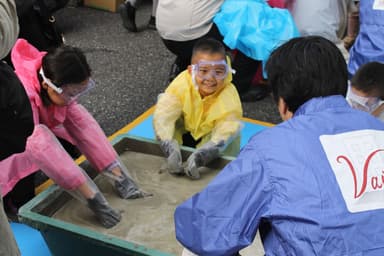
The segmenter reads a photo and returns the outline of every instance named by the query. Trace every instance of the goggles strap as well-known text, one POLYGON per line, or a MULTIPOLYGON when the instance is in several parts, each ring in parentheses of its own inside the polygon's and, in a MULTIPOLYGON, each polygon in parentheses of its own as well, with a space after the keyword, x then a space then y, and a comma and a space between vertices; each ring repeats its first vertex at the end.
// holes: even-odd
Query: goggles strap
POLYGON ((51 80, 46 77, 42 68, 40 68, 39 73, 42 77, 44 82, 46 82, 48 86, 49 86, 59 94, 61 94, 63 91, 63 89, 58 87, 51 82, 51 80))
POLYGON ((192 67, 191 78, 192 76, 192 82, 196 90, 198 90, 198 86, 196 80, 196 71, 197 65, 193 64, 192 67))

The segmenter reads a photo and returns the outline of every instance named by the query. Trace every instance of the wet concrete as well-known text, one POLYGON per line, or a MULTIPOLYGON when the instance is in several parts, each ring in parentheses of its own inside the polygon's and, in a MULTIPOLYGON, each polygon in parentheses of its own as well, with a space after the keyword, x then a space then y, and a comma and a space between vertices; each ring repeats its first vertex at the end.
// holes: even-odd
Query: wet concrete
MULTIPOLYGON (((205 168, 203 171, 203 178, 199 180, 191 180, 184 176, 177 176, 171 175, 163 169, 166 163, 163 157, 129 151, 119 155, 129 169, 133 179, 139 184, 140 188, 147 192, 152 193, 153 196, 140 199, 130 200, 121 199, 117 196, 111 183, 103 176, 99 176, 94 180, 113 208, 117 209, 123 212, 123 217, 121 223, 110 229, 106 229, 100 226, 91 212, 87 207, 76 200, 72 200, 65 204, 53 217, 80 226, 88 228, 97 232, 110 235, 151 248, 181 256, 182 247, 177 241, 175 237, 173 214, 176 206, 206 186, 209 181, 216 175, 219 170, 205 168)), ((243 256, 251 255, 253 256, 264 255, 259 239, 257 238, 254 245, 243 252, 243 256)))
MULTIPOLYGON (((140 33, 130 33, 123 27, 119 14, 82 7, 73 8, 69 7, 60 10, 55 14, 58 25, 62 28, 67 44, 78 47, 84 51, 91 67, 96 86, 92 91, 79 100, 91 113, 99 123, 107 135, 112 134, 126 125, 156 103, 157 95, 166 89, 168 75, 174 56, 165 48, 157 31, 145 29, 145 25, 149 18, 150 12, 150 1, 146 1, 137 11, 137 22, 140 33)), ((192 181, 184 177, 171 176, 166 172, 158 172, 164 163, 164 159, 153 156, 144 156, 128 151, 125 160, 134 177, 146 191, 154 193, 154 197, 136 200, 123 200, 117 197, 111 184, 102 179, 98 181, 103 193, 115 208, 124 210, 122 223, 111 229, 107 230, 99 226, 93 215, 86 206, 74 201, 64 205, 55 217, 84 226, 93 230, 162 250, 180 255, 181 249, 174 236, 173 214, 175 206, 202 188, 213 176, 216 171, 208 171, 203 180, 197 181, 192 181), (136 159, 144 157, 144 161, 136 159)), ((247 103, 243 103, 244 116, 250 118, 273 123, 279 123, 280 119, 274 102, 270 96, 260 101, 247 103)), ((242 255, 263 255, 260 249, 260 240, 255 251, 243 252, 242 255)))

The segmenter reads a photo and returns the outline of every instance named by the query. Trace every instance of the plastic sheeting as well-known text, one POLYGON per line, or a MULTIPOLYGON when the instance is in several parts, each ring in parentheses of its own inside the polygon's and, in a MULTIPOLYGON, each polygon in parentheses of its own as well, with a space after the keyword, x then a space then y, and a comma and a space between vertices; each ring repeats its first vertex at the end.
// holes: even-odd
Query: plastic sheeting
POLYGON ((224 38, 224 43, 232 49, 237 49, 249 57, 256 60, 266 61, 273 50, 291 38, 299 36, 299 32, 289 11, 285 9, 275 8, 270 7, 264 0, 250 0, 248 1, 226 0, 222 6, 220 11, 215 15, 214 21, 224 38))

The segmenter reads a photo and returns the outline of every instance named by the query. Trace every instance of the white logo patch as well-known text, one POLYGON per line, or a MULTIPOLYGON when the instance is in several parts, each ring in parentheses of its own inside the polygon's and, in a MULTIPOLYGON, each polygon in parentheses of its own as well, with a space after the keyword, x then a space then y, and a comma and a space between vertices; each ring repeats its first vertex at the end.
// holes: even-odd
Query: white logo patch
POLYGON ((320 136, 320 140, 329 162, 335 175, 347 207, 350 212, 357 212, 384 208, 384 131, 374 130, 361 130, 333 135, 324 135, 320 136))
POLYGON ((373 9, 376 10, 384 10, 384 0, 375 0, 373 5, 373 9))

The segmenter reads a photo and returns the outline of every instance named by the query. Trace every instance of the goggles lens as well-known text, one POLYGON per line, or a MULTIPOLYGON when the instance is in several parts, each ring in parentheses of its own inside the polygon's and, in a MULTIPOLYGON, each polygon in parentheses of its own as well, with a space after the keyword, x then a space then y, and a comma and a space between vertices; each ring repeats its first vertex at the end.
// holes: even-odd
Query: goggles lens
POLYGON ((66 84, 59 87, 52 83, 50 79, 46 78, 42 69, 41 68, 39 73, 42 77, 44 82, 62 97, 65 101, 70 102, 77 99, 78 98, 86 93, 91 89, 95 87, 95 83, 93 79, 89 78, 86 82, 78 84, 66 84))
POLYGON ((89 78, 87 82, 79 84, 68 84, 64 85, 61 87, 63 91, 61 95, 67 100, 72 101, 87 93, 87 92, 95 87, 95 83, 93 79, 91 78, 89 78))
POLYGON ((349 100, 353 108, 361 110, 367 112, 371 113, 373 111, 380 105, 380 98, 378 97, 365 97, 355 94, 349 86, 348 89, 346 98, 349 100))
POLYGON ((193 70, 194 69, 196 76, 197 76, 201 79, 208 79, 213 77, 216 79, 220 80, 224 79, 227 75, 229 70, 228 66, 224 60, 218 61, 207 61, 201 60, 203 61, 200 61, 196 64, 192 65, 193 70))

